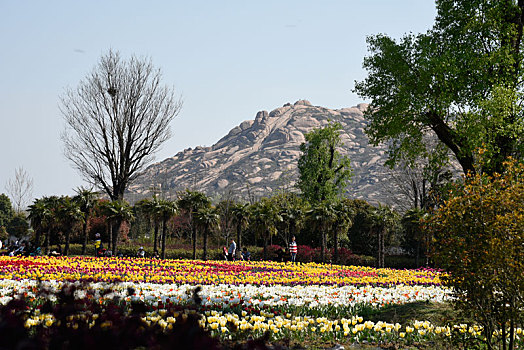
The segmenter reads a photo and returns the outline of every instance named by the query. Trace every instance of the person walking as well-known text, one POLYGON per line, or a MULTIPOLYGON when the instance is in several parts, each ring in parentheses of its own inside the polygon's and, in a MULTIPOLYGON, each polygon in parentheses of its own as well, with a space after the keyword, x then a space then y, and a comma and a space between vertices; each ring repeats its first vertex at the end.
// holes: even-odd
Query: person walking
POLYGON ((298 251, 298 247, 296 241, 295 236, 293 236, 291 241, 289 244, 289 250, 291 258, 291 262, 296 263, 296 258, 298 251))
POLYGON ((229 261, 234 261, 235 259, 236 248, 236 244, 234 240, 235 239, 231 239, 231 243, 228 250, 228 257, 229 261))
POLYGON ((95 245, 95 257, 99 257, 100 255, 100 251, 102 248, 101 238, 100 233, 96 233, 95 236, 94 247, 95 245))

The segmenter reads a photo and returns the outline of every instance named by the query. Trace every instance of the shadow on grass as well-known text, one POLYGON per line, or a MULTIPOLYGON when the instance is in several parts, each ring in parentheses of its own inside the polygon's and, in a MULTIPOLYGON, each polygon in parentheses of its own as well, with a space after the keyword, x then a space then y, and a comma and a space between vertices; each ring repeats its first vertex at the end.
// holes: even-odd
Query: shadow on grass
POLYGON ((400 305, 392 305, 384 307, 378 310, 369 310, 367 314, 360 315, 366 320, 370 320, 374 322, 382 321, 392 323, 399 323, 404 325, 409 323, 414 320, 423 321, 427 320, 436 325, 443 326, 449 323, 455 323, 464 321, 463 317, 454 309, 450 303, 418 302, 414 302, 400 305))

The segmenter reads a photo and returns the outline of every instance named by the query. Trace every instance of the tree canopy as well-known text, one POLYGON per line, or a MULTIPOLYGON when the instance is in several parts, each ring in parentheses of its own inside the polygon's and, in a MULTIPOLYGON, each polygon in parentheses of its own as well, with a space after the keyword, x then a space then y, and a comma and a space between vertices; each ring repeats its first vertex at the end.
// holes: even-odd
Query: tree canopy
POLYGON ((10 198, 6 195, 2 193, 1 195, 0 193, 0 227, 6 227, 14 214, 14 211, 11 202, 10 198))
POLYGON ((299 178, 297 185, 306 199, 312 204, 334 199, 343 193, 351 176, 350 160, 346 156, 342 156, 337 148, 341 146, 340 131, 343 127, 338 123, 330 123, 324 127, 311 131, 305 135, 306 142, 301 145, 300 149, 303 153, 298 162, 299 178))
POLYGON ((409 34, 397 41, 383 34, 367 37, 370 55, 364 59, 363 67, 368 70, 368 77, 355 85, 355 91, 363 98, 371 99, 371 103, 365 115, 370 122, 366 131, 372 143, 390 142, 390 163, 393 164, 401 159, 412 159, 421 155, 428 157, 435 155, 433 149, 423 142, 426 134, 433 133, 454 156, 464 171, 503 172, 503 163, 509 155, 521 160, 524 153, 523 85, 524 80, 522 36, 524 21, 524 5, 523 1, 507 0, 437 0, 437 15, 434 26, 424 34, 409 34), (484 169, 475 169, 475 150, 480 147, 486 148, 484 169))

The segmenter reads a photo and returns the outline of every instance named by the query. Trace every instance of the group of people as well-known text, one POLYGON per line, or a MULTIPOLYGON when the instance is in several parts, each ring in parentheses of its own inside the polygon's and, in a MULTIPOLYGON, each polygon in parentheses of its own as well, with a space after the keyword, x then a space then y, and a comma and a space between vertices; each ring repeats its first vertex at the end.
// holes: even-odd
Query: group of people
MULTIPOLYGON (((231 239, 229 248, 223 247, 223 256, 226 261, 235 261, 237 258, 237 247, 236 242, 232 239, 231 239)), ((251 259, 251 255, 248 251, 246 247, 244 247, 241 252, 239 258, 244 261, 250 261, 251 259)))
POLYGON ((19 241, 18 240, 10 244, 6 245, 5 250, 3 250, 2 255, 15 256, 32 256, 41 255, 41 248, 32 245, 31 242, 23 240, 19 241))
MULTIPOLYGON (((229 248, 223 247, 223 256, 226 261, 236 261, 236 247, 237 249, 236 243, 233 238, 230 242, 229 248)), ((295 236, 293 236, 290 243, 288 248, 285 249, 289 254, 289 260, 295 264, 298 251, 298 247, 295 236)), ((244 261, 251 261, 251 254, 248 252, 246 247, 244 247, 240 255, 240 259, 244 261)), ((282 256, 278 258, 281 261, 287 261, 287 257, 282 256)))
MULTIPOLYGON (((143 247, 140 247, 138 251, 137 252, 137 257, 144 258, 145 258, 147 254, 146 253, 143 247)), ((152 255, 151 257, 157 259, 161 258, 157 250, 155 250, 152 255)))

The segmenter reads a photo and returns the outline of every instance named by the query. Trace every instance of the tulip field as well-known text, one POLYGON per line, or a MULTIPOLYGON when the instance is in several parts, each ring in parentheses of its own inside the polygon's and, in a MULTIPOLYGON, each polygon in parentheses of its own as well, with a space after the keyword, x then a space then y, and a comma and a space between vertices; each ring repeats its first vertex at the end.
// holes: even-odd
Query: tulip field
MULTIPOLYGON (((445 303, 451 299, 451 291, 440 285, 440 272, 428 269, 412 270, 378 269, 366 267, 265 262, 244 262, 169 260, 137 258, 43 257, 0 257, 0 304, 5 305, 23 297, 31 308, 23 314, 25 329, 57 326, 56 316, 41 307, 57 300, 56 294, 66 286, 75 286, 74 299, 91 298, 100 308, 98 312, 68 317, 67 327, 77 327, 80 319, 91 327, 103 321, 104 305, 117 304, 121 308, 138 303, 145 306, 140 317, 144 327, 156 327, 168 333, 175 324, 182 322, 191 314, 199 314, 199 326, 221 341, 237 341, 265 336, 269 341, 320 344, 338 343, 345 344, 402 344, 406 346, 443 341, 467 341, 481 336, 481 328, 474 324, 434 324, 424 319, 412 320, 405 324, 366 320, 362 315, 384 308, 418 302, 445 303), (173 311, 172 305, 177 305, 177 312, 173 311)), ((522 342, 522 329, 517 329, 518 341, 522 342)))

